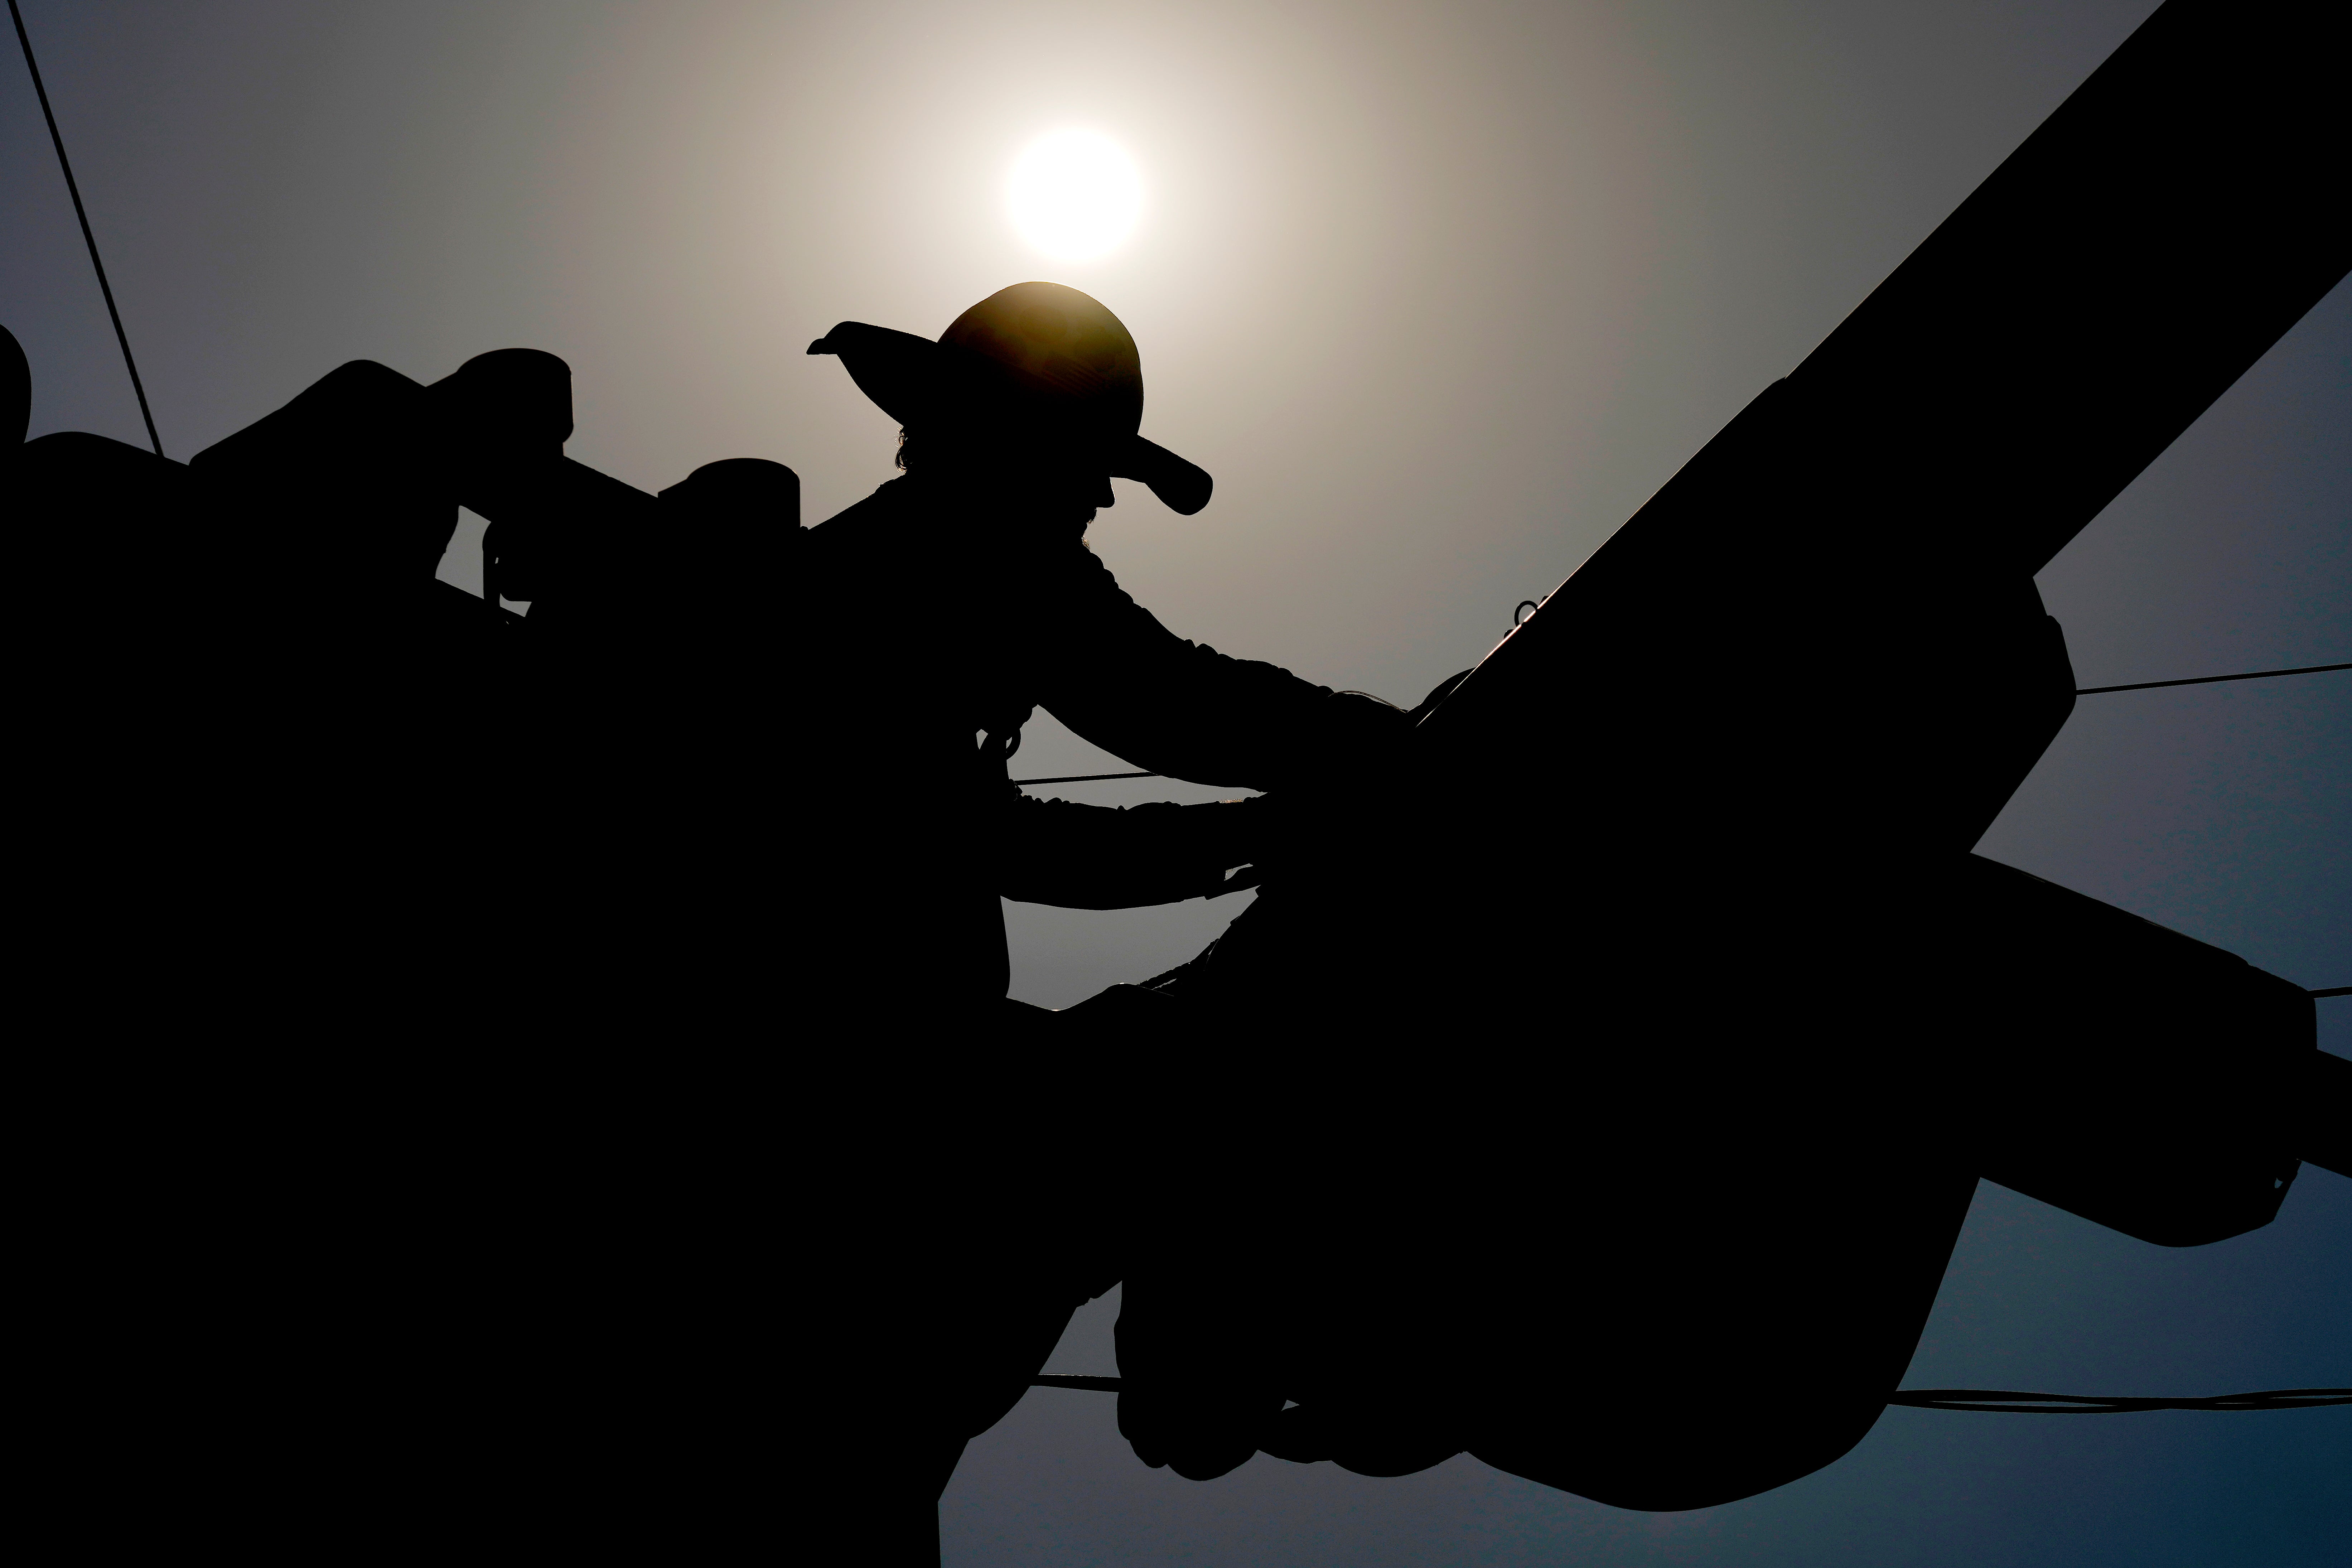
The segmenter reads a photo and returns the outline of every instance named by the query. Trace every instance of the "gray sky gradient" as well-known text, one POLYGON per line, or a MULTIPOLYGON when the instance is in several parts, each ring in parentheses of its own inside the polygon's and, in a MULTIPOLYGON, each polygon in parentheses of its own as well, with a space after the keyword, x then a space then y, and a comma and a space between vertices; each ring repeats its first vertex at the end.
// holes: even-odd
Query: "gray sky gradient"
MULTIPOLYGON (((430 379, 484 349, 530 344, 574 365, 579 458, 650 489, 719 457, 772 457, 800 470, 813 522, 888 479, 893 426, 805 343, 842 318, 929 333, 1004 283, 1045 277, 1096 293, 1136 331, 1150 388, 1144 431, 1215 474, 1216 501, 1182 520, 1127 482, 1093 539, 1125 586, 1179 634, 1409 704, 1498 639, 1515 602, 1551 589, 1764 384, 1789 371, 2154 8, 2143 0, 1662 0, 1554 4, 205 4, 25 3, 166 447, 184 460, 359 356, 430 379), (1028 139, 1067 124, 1103 130, 1138 160, 1148 205, 1134 239, 1098 263, 1054 265, 1026 253, 1002 212, 1004 174, 1028 139)), ((950 1564, 1213 1562, 1222 1564, 2321 1564, 2352 1534, 2352 1412, 2062 1421, 1895 1411, 1840 1466, 1761 1500, 1665 1520, 1601 1509, 1461 1460, 1384 1482, 1264 1458, 1207 1486, 1142 1469, 1117 1438, 1104 1397, 1041 1391, 974 1447, 945 1505, 950 1564)), ((2352 981, 2352 676, 2089 698, 1981 849, 2242 954, 2309 987, 2352 981)), ((2041 576, 2086 686, 2352 658, 2352 292, 2341 287, 2041 576)), ((1995 1188, 1983 1189, 1911 1382, 2159 1394, 2352 1382, 2352 1182, 2307 1172, 2273 1228, 2189 1253, 2148 1248, 1995 1188)), ((28 82, 0 67, 0 310, 33 364, 34 426, 144 438, 28 82)), ((1013 908, 1017 994, 1058 1006, 1188 958, 1236 911, 1239 900, 1106 916, 1013 908)), ((1118 768, 1040 715, 1015 773, 1118 768)), ((875 634, 953 588, 910 561, 903 583, 873 585, 875 634)), ((1056 1368, 1108 1372, 1108 1300, 1081 1315, 1056 1368)), ((1084 790, 1104 803, 1213 794, 1149 783, 1084 790)), ((2328 1048, 2352 1056, 2352 1001, 2320 1004, 2328 1048)), ((1465 1002, 1460 1049, 1511 1026, 1465 1002)), ((479 582, 463 533, 444 575, 479 582)), ((1409 854, 1428 824, 1396 822, 1393 850, 1409 854)), ((1804 680, 1764 663, 1726 682, 1804 680)))

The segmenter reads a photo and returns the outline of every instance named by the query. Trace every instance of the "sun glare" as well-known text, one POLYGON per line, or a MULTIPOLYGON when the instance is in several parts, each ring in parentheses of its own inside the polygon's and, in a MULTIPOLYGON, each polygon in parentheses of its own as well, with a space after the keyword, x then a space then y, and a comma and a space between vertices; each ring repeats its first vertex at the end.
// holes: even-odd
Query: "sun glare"
POLYGON ((1010 207, 1013 223, 1024 239, 1049 258, 1065 261, 1090 260, 1107 254, 1129 236, 1140 212, 1142 189, 1137 169, 1123 151, 1108 138, 1089 131, 1067 130, 1046 136, 1024 152, 1014 164, 1010 184, 1010 207))

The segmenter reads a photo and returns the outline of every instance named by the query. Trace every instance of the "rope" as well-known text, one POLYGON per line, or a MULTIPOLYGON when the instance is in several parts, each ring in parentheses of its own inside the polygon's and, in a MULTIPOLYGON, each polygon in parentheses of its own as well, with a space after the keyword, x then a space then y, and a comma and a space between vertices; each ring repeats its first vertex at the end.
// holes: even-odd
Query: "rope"
MULTIPOLYGON (((2004 1390, 1932 1389, 1901 1391, 1888 1397, 1888 1405, 1926 1409, 2049 1415, 2096 1415, 2171 1411, 2224 1412, 2308 1408, 2352 1405, 2352 1388, 2316 1388, 2265 1391, 2198 1398, 2172 1399, 2073 1395, 2004 1390)), ((1118 1393, 1124 1387, 1121 1377, 1041 1374, 1031 1379, 1029 1386, 1118 1393)))
POLYGON ((153 450, 159 458, 164 456, 149 405, 87 216, 16 0, 9 0, 10 11, 88 248, 125 362, 153 450))

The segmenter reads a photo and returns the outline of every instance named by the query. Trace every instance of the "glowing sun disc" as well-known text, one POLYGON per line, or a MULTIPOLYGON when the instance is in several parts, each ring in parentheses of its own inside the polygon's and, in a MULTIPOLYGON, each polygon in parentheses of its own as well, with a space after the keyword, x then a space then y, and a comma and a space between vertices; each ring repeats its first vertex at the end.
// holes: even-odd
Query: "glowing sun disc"
POLYGON ((1094 260, 1116 247, 1133 229, 1141 207, 1141 184, 1133 162, 1109 139, 1091 131, 1067 130, 1046 136, 1025 150, 1014 164, 1010 183, 1010 211, 1015 227, 1028 243, 1051 258, 1067 261, 1094 260))

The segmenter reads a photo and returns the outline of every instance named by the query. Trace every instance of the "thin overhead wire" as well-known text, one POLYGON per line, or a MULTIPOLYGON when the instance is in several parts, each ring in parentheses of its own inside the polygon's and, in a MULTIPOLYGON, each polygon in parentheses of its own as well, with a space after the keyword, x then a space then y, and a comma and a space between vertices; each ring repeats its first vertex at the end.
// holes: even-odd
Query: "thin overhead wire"
MULTIPOLYGON (((2352 669, 2352 662, 2326 665, 2076 689, 2076 696, 2198 685, 2352 669)), ((1020 787, 1072 783, 1151 778, 1164 776, 1150 771, 1034 778, 1010 781, 1020 787)), ((2316 995, 2342 994, 2336 991, 2313 993, 2316 995)))
POLYGON ((110 287, 38 68, 17 0, 9 0, 9 7, 24 54, 121 349, 153 450, 160 458, 163 452, 143 387, 110 287))
POLYGON ((1017 786, 1041 785, 1045 784, 1160 777, 1164 775, 1147 772, 1116 773, 1085 775, 1069 775, 1010 781, 1017 786))
POLYGON ((2048 1415, 2097 1415, 2174 1411, 2229 1412, 2323 1407, 2352 1404, 2352 1388, 2318 1388, 2266 1391, 2197 1398, 2173 1399, 2071 1395, 2018 1391, 1946 1389, 1900 1391, 1889 1399, 1889 1405, 1927 1409, 2048 1415))
MULTIPOLYGON (((1889 1397, 1888 1405, 1924 1409, 2047 1415, 2095 1415, 2178 1411, 2222 1412, 2309 1408, 2352 1405, 2352 1388, 2314 1388, 2267 1391, 2179 1399, 2074 1395, 2008 1390, 1934 1389, 1900 1391, 1889 1397)), ((1118 1393, 1123 1390, 1120 1377, 1042 1374, 1031 1378, 1029 1386, 1118 1393)))
POLYGON ((2077 696, 2236 681, 2286 676, 2352 669, 2352 663, 2332 664, 2209 677, 2138 683, 2077 689, 2077 696))

